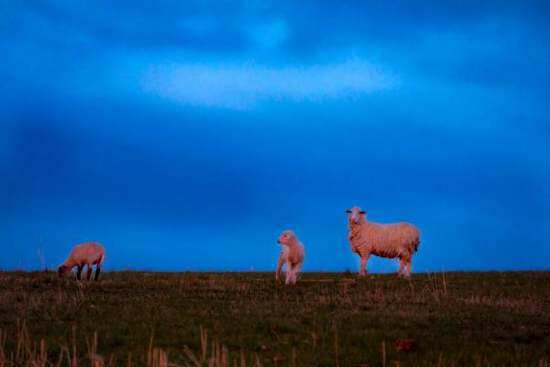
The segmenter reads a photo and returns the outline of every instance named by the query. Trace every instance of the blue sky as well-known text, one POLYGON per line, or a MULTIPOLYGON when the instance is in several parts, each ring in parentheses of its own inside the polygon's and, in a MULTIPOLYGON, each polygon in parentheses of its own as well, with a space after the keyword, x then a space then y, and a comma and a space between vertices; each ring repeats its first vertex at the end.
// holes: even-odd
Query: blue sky
MULTIPOLYGON (((196 270, 272 270, 279 250, 275 239, 282 229, 293 228, 307 247, 305 270, 356 270, 358 261, 347 244, 345 208, 356 204, 367 210, 370 220, 384 222, 407 220, 418 225, 424 236, 413 267, 419 271, 488 269, 547 269, 550 256, 550 118, 548 110, 550 75, 550 7, 544 2, 471 1, 441 2, 316 2, 274 1, 212 2, 60 1, 0 2, 0 98, 0 178, 0 242, 6 250, 0 260, 0 269, 58 266, 73 244, 93 239, 105 243, 109 269, 196 270)), ((372 260, 371 271, 393 271, 397 265, 388 260, 372 260)))

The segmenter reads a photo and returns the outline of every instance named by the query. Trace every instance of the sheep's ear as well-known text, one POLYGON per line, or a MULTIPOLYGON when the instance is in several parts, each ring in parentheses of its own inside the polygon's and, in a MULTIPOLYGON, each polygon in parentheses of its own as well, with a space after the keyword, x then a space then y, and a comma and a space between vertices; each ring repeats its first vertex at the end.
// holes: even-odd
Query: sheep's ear
POLYGON ((366 211, 361 211, 358 213, 362 214, 366 214, 366 211))
POLYGON ((348 210, 347 208, 346 213, 350 214, 352 212, 349 208, 348 210))

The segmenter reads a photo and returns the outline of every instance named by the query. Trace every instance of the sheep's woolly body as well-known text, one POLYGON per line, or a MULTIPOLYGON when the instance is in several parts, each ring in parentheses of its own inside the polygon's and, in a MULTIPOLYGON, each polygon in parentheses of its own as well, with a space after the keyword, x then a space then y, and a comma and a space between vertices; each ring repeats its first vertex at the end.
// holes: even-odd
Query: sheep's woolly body
POLYGON ((410 256, 417 251, 419 242, 419 230, 414 226, 408 223, 382 224, 366 221, 360 224, 350 223, 349 230, 350 228, 349 240, 353 251, 361 255, 371 254, 382 257, 391 258, 410 256))
POLYGON ((96 265, 96 273, 95 278, 97 281, 103 263, 105 258, 105 249, 100 243, 94 242, 87 242, 74 246, 69 256, 59 268, 59 274, 63 275, 71 270, 72 268, 77 267, 77 278, 80 279, 81 272, 84 266, 87 266, 88 270, 87 278, 90 279, 92 271, 92 267, 96 265))
POLYGON ((93 265, 102 264, 104 260, 105 255, 105 251, 103 246, 96 242, 89 242, 74 246, 69 256, 64 264, 72 267, 76 266, 93 265))
POLYGON ((401 264, 398 273, 410 276, 412 257, 417 250, 420 242, 420 232, 417 227, 409 223, 403 222, 391 224, 383 224, 367 221, 365 213, 355 206, 350 212, 349 222, 348 226, 349 232, 348 238, 353 252, 357 253, 361 258, 361 274, 366 274, 366 263, 370 255, 374 255, 387 258, 400 258, 401 264))

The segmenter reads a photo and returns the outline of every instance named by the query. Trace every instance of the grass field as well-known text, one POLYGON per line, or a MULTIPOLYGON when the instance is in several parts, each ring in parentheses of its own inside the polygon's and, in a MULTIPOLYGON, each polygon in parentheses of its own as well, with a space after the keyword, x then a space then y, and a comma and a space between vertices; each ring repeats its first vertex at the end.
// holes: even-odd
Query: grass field
POLYGON ((275 284, 272 273, 165 273, 107 272, 99 283, 79 283, 67 279, 59 280, 54 273, 0 272, 0 366, 100 365, 281 366, 445 366, 451 365, 498 366, 550 366, 550 272, 460 273, 414 274, 410 282, 392 275, 372 275, 361 280, 352 274, 305 273, 295 287, 289 288, 275 284), (398 350, 400 344, 412 344, 411 350, 398 350))

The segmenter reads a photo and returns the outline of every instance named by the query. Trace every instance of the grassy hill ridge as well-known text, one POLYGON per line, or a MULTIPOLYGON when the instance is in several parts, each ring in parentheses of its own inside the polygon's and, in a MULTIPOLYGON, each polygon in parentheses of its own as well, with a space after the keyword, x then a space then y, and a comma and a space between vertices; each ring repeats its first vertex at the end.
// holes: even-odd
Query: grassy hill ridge
POLYGON ((275 283, 272 273, 175 273, 107 272, 98 284, 57 279, 53 272, 0 272, 0 365, 21 365, 37 358, 66 366, 74 356, 79 365, 89 365, 91 360, 106 365, 150 365, 176 364, 181 365, 208 365, 208 358, 214 357, 220 365, 246 362, 246 366, 333 366, 492 365, 534 366, 550 364, 550 272, 467 272, 414 274, 410 281, 388 274, 359 278, 349 273, 305 273, 294 288, 275 283), (401 342, 411 344, 403 349, 401 342))

